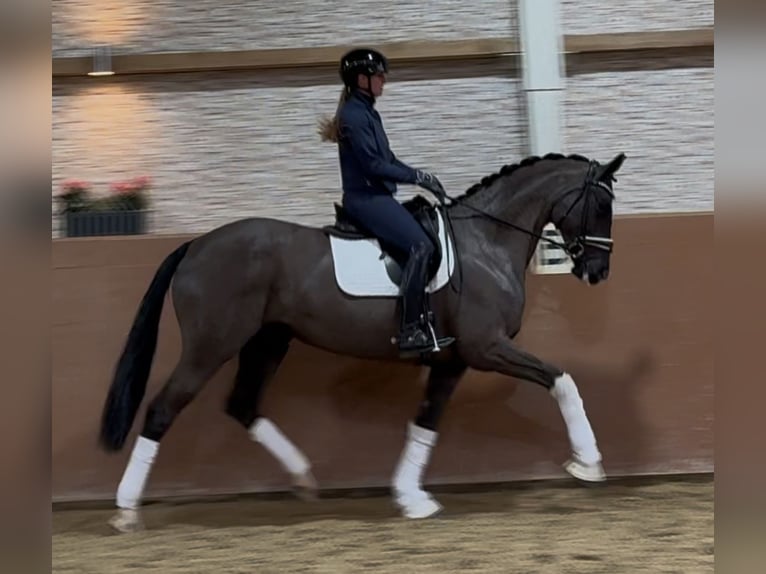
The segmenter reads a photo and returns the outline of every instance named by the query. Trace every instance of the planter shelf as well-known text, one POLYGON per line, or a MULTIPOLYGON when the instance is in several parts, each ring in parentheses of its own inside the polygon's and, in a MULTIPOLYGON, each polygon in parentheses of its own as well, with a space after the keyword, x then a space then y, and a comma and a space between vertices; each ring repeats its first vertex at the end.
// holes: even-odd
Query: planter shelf
POLYGON ((69 212, 65 213, 66 223, 66 237, 73 237, 124 235, 136 235, 145 233, 146 212, 142 210, 120 210, 116 211, 91 211, 69 212))

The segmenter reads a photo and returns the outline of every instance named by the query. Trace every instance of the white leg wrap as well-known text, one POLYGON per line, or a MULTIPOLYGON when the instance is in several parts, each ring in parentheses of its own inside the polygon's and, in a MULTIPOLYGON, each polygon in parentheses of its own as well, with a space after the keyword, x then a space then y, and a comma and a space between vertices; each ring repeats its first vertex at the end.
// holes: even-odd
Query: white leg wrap
POLYGON ((422 476, 429 459, 431 450, 437 439, 437 433, 417 426, 411 422, 408 425, 407 442, 399 460, 393 479, 394 493, 396 501, 404 511, 405 516, 412 518, 420 518, 429 516, 440 510, 441 506, 426 492, 421 489, 422 476))
POLYGON ((117 491, 117 507, 124 509, 136 510, 140 506, 147 480, 158 451, 159 443, 139 435, 117 491))
POLYGON ((249 434, 253 440, 264 446, 280 463, 288 472, 294 475, 298 475, 306 473, 310 468, 310 463, 303 453, 267 418, 259 417, 249 430, 249 434))
POLYGON ((430 457, 430 452, 437 439, 436 433, 410 423, 408 423, 408 439, 399 461, 394 478, 394 487, 403 493, 420 491, 422 475, 430 457))
POLYGON ((566 425, 573 453, 578 460, 587 465, 598 464, 601 460, 601 455, 597 447, 595 436, 585 412, 582 401, 574 381, 569 374, 565 373, 557 378, 551 391, 552 396, 557 400, 564 421, 566 425))

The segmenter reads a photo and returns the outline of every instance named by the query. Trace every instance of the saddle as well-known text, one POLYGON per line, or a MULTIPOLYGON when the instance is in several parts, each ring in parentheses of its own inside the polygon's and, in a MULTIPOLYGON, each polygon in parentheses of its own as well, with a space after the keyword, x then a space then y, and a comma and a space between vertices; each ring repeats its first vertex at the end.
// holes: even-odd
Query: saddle
MULTIPOLYGON (((400 284, 402 270, 392 255, 395 248, 378 239, 353 218, 340 204, 335 203, 335 222, 322 228, 326 234, 349 240, 377 239, 381 248, 381 259, 386 259, 386 266, 389 275, 396 285, 400 284)), ((425 232, 434 247, 434 252, 428 267, 428 281, 432 280, 439 268, 443 255, 439 238, 438 219, 435 205, 430 204, 422 195, 418 195, 402 203, 403 205, 425 232)))

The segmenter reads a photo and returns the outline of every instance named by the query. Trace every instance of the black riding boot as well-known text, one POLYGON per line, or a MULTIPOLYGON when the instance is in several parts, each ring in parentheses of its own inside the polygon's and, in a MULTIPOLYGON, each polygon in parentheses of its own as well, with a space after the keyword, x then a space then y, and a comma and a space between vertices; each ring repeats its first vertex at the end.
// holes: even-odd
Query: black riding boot
POLYGON ((421 245, 411 251, 409 259, 403 271, 401 285, 403 300, 401 331, 399 337, 399 348, 402 353, 417 352, 427 352, 433 350, 435 343, 432 337, 426 329, 426 321, 425 290, 428 278, 428 250, 421 245))

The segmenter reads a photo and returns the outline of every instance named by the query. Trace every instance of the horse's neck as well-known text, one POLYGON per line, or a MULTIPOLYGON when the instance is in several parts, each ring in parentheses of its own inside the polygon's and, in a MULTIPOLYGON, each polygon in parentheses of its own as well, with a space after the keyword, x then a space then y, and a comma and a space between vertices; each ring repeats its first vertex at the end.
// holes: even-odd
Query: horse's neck
POLYGON ((552 208, 559 191, 552 188, 561 179, 558 175, 552 172, 544 175, 531 173, 525 174, 518 173, 499 178, 491 187, 476 194, 471 204, 486 213, 511 225, 508 226, 495 222, 486 221, 481 228, 486 230, 485 240, 497 246, 499 252, 504 252, 512 264, 514 270, 522 281, 524 273, 533 255, 544 226, 549 222, 552 208))

